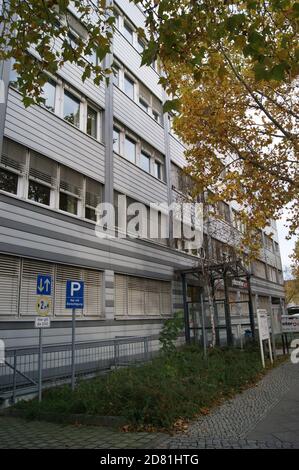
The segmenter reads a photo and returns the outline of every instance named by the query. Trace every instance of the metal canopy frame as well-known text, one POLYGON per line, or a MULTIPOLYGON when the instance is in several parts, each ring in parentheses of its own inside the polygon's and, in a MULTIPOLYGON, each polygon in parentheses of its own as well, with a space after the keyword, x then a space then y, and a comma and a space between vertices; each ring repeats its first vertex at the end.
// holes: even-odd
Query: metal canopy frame
POLYGON ((253 339, 255 336, 255 327, 251 283, 251 274, 243 265, 240 260, 235 261, 225 261, 221 263, 217 263, 202 267, 201 265, 193 268, 183 269, 176 272, 181 275, 182 283, 185 326, 185 338, 187 343, 190 343, 190 337, 189 308, 187 298, 187 288, 188 284, 187 279, 187 275, 190 274, 194 275, 200 280, 204 274, 204 270, 206 270, 210 283, 212 291, 213 301, 215 301, 215 281, 219 280, 223 281, 224 294, 225 298, 223 299, 224 305, 227 339, 227 343, 229 346, 233 344, 233 340, 231 319, 230 310, 229 291, 228 280, 230 279, 245 278, 247 283, 248 301, 241 301, 248 303, 249 313, 249 317, 251 333, 253 339))

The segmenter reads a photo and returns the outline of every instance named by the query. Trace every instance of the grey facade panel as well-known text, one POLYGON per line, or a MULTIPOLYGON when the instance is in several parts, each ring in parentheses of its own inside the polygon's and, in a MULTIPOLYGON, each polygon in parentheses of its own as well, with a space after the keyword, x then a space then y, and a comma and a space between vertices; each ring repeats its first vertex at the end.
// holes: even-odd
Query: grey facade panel
POLYGON ((144 84, 148 87, 151 92, 153 92, 162 102, 162 90, 161 86, 158 86, 157 83, 158 76, 156 72, 150 67, 145 67, 147 66, 140 67, 141 61, 141 56, 135 48, 131 45, 128 42, 122 35, 120 32, 116 31, 114 38, 114 54, 125 66, 132 73, 144 84), (128 55, 128 48, 130 48, 130 52, 128 55))
POLYGON ((175 137, 171 136, 170 137, 170 153, 171 161, 172 161, 180 167, 182 168, 186 166, 186 160, 184 155, 185 149, 185 148, 175 137))
POLYGON ((26 110, 22 103, 20 94, 14 90, 10 90, 5 129, 5 135, 10 138, 38 152, 72 168, 84 174, 100 181, 104 181, 104 145, 96 141, 60 118, 48 111, 38 106, 33 106, 26 110))
POLYGON ((167 189, 167 185, 148 174, 133 164, 118 155, 114 154, 114 171, 115 187, 118 191, 144 203, 159 202, 164 202, 167 204, 168 200, 167 189), (133 180, 135 184, 131 184, 133 180))
POLYGON ((163 127, 160 125, 141 108, 138 104, 133 101, 123 92, 116 86, 114 88, 114 116, 123 124, 152 146, 163 154, 165 154, 164 133, 163 127))

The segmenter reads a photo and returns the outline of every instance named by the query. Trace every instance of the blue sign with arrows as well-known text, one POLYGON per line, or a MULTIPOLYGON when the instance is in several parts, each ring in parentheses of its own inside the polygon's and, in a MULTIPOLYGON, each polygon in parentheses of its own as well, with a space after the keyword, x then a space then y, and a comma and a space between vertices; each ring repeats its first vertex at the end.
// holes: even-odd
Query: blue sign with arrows
POLYGON ((50 296, 52 291, 52 276, 50 275, 37 274, 37 288, 36 293, 37 295, 50 296))

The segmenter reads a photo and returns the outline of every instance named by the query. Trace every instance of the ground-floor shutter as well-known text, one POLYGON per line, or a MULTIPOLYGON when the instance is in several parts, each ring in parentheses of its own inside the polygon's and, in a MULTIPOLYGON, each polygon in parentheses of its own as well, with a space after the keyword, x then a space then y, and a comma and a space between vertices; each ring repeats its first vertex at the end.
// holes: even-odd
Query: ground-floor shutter
POLYGON ((128 311, 127 310, 127 276, 123 275, 116 274, 115 277, 115 284, 114 288, 115 296, 115 315, 118 316, 122 316, 127 315, 128 311))
POLYGON ((164 315, 170 315, 172 312, 172 295, 171 291, 172 285, 171 287, 171 282, 162 282, 160 283, 161 287, 161 309, 162 309, 161 313, 164 315))
POLYGON ((18 313, 18 301, 19 283, 20 263, 20 259, 16 257, 8 256, 4 255, 0 255, 0 316, 16 316, 18 313))
POLYGON ((144 283, 145 293, 145 313, 148 315, 158 315, 161 313, 160 296, 160 281, 146 279, 144 283))
POLYGON ((144 290, 144 282, 142 278, 137 278, 128 276, 128 315, 144 315, 145 311, 144 290))
POLYGON ((87 269, 83 269, 83 279, 85 284, 84 307, 84 316, 101 316, 102 312, 102 292, 103 276, 101 272, 87 269))

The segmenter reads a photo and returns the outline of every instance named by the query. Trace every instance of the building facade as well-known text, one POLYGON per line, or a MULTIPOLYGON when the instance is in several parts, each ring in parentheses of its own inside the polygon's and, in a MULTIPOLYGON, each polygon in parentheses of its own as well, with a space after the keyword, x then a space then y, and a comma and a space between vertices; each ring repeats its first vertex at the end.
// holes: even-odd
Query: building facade
MULTIPOLYGON (((144 25, 144 14, 138 7, 127 0, 116 0, 117 26, 113 41, 113 53, 107 58, 106 65, 114 63, 116 72, 109 85, 96 86, 90 78, 82 83, 79 69, 71 64, 65 65, 55 77, 50 77, 44 88, 44 105, 24 108, 11 64, 5 64, 3 76, 9 84, 7 102, 1 106, 1 128, 2 154, 0 164, 0 338, 4 339, 7 347, 35 345, 38 340, 38 332, 34 329, 37 273, 50 274, 55 282, 51 310, 51 328, 45 331, 45 342, 49 344, 69 342, 71 337, 70 321, 71 312, 65 308, 65 284, 67 279, 81 279, 85 281, 85 307, 77 312, 77 340, 81 341, 130 336, 150 336, 157 339, 162 324, 175 310, 182 309, 182 286, 176 271, 198 265, 198 256, 185 252, 182 245, 170 243, 161 237, 157 240, 97 238, 95 206, 100 202, 116 203, 117 195, 125 195, 128 202, 157 203, 164 202, 170 205, 180 193, 180 171, 185 166, 184 147, 171 130, 171 116, 163 113, 164 91, 158 83, 159 71, 156 62, 150 67, 140 67, 141 55, 145 45, 138 39, 136 29, 144 25)), ((256 308, 270 308, 281 304, 284 297, 282 271, 276 228, 274 224, 269 231, 262 234, 263 248, 260 258, 252 264, 252 286, 256 308)), ((234 226, 233 207, 227 206, 223 212, 223 224, 239 232, 240 227, 234 226)), ((213 236, 215 256, 221 256, 221 237, 213 236)), ((233 298, 242 298, 242 288, 236 284, 231 290, 233 298)), ((81 34, 74 17, 72 34, 81 34)), ((243 313, 232 311, 233 316, 243 313)))

